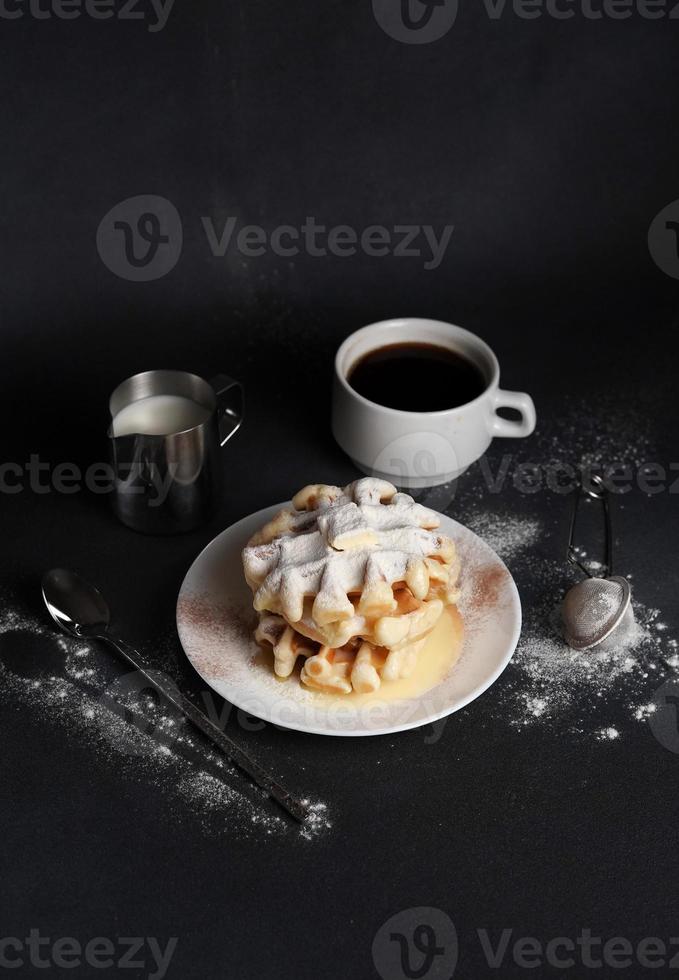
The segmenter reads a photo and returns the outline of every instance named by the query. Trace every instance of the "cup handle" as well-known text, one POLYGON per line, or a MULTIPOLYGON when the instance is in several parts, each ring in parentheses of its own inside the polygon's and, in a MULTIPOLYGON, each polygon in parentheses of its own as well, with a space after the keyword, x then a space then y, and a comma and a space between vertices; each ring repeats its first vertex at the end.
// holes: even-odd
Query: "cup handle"
POLYGON ((217 408, 220 442, 221 447, 224 447, 229 440, 238 430, 243 422, 244 410, 244 398, 242 385, 228 376, 221 374, 211 379, 210 383, 215 392, 217 399, 217 408))
POLYGON ((495 394, 492 413, 489 423, 489 430, 492 437, 517 438, 529 436, 534 431, 536 424, 536 412, 534 403, 530 395, 526 393, 506 391, 498 389, 495 394), (511 420, 500 417, 497 413, 498 408, 509 408, 517 410, 521 415, 521 420, 511 420))

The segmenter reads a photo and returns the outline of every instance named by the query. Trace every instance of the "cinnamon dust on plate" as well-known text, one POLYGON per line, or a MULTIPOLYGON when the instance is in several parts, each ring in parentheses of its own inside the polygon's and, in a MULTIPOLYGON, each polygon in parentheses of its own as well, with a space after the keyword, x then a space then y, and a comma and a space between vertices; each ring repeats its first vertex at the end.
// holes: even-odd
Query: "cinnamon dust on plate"
POLYGON ((468 602, 474 612, 486 611, 491 607, 497 606, 500 597, 504 592, 509 575, 507 569, 498 563, 489 563, 478 568, 474 568, 471 573, 471 581, 468 593, 468 602))
POLYGON ((178 617, 201 642, 191 650, 192 663, 205 679, 229 678, 229 659, 224 653, 233 645, 251 644, 253 656, 258 650, 253 636, 256 623, 255 615, 239 605, 219 600, 209 593, 185 593, 180 596, 177 609, 178 617))

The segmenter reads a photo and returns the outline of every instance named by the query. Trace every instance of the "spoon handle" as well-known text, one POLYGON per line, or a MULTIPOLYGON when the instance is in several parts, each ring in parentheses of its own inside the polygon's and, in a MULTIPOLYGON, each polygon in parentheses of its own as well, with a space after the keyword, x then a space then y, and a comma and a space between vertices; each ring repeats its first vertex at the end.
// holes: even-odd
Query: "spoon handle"
POLYGON ((215 725, 189 700, 177 691, 168 690, 152 673, 141 665, 137 651, 126 643, 107 634, 96 637, 108 642, 125 661, 143 676, 146 681, 164 698, 180 711, 235 765, 263 789, 296 820, 301 823, 308 817, 308 808, 287 791, 266 771, 215 725))

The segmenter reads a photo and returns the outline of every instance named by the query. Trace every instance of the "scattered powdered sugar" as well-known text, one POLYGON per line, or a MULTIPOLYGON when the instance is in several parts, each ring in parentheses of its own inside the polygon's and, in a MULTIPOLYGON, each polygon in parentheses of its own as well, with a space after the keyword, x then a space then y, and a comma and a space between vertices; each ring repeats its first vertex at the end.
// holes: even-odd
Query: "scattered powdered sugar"
POLYGON ((539 520, 507 515, 503 517, 495 513, 478 509, 465 514, 465 524, 481 538, 506 562, 510 562, 518 555, 535 545, 540 537, 541 527, 539 520))
MULTIPOLYGON (((584 730, 593 722, 624 711, 628 716, 640 721, 648 715, 640 706, 649 700, 668 672, 662 635, 653 628, 658 611, 649 609, 640 602, 634 601, 635 621, 622 624, 607 641, 592 650, 576 651, 569 648, 559 635, 558 608, 549 605, 550 600, 545 599, 543 608, 529 611, 511 672, 515 683, 523 689, 527 683, 533 692, 532 699, 540 702, 540 717, 558 717, 569 716, 572 723, 584 730)), ((536 711, 528 711, 524 716, 513 719, 514 725, 527 725, 536 715, 536 711)), ((551 579, 558 588, 557 569, 549 569, 551 579)))
MULTIPOLYGON (((646 604, 631 574, 633 619, 628 616, 603 645, 582 653, 570 649, 561 637, 560 604, 566 592, 581 576, 566 564, 562 508, 572 507, 572 496, 553 492, 544 478, 541 493, 548 495, 546 510, 541 499, 540 512, 555 515, 554 525, 531 514, 518 514, 533 498, 529 495, 519 499, 513 478, 522 461, 566 467, 573 475, 578 469, 600 471, 617 466, 636 468, 657 457, 651 414, 600 394, 595 405, 573 397, 562 399, 558 412, 550 413, 549 421, 539 423, 533 438, 517 442, 510 455, 502 444, 494 445, 476 474, 476 480, 445 491, 436 503, 433 491, 424 501, 431 506, 444 505, 449 513, 483 538, 509 566, 520 591, 524 619, 521 638, 512 661, 488 696, 497 702, 492 717, 506 719, 516 731, 537 725, 610 739, 621 738, 631 723, 644 722, 655 712, 654 693, 679 670, 679 645, 663 612, 646 604), (558 510, 559 539, 553 535, 558 510)), ((580 547, 577 554, 595 575, 604 573, 599 554, 591 557, 580 547)))
POLYGON ((306 799, 301 802, 309 808, 309 815, 301 832, 303 837, 310 840, 320 835, 325 831, 331 828, 332 824, 329 819, 327 805, 323 803, 314 803, 306 799))
POLYGON ((124 778, 152 784, 162 800, 163 813, 179 823, 197 825, 208 835, 263 836, 296 834, 300 839, 312 840, 331 827, 325 803, 309 803, 310 817, 300 830, 282 814, 262 790, 254 786, 201 738, 179 713, 163 705, 133 673, 121 676, 114 657, 96 644, 89 644, 56 633, 30 614, 3 601, 0 611, 0 703, 28 710, 48 725, 87 744, 100 759, 124 778))
POLYGON ((638 410, 631 402, 623 406, 616 398, 598 392, 596 410, 592 409, 591 398, 582 399, 566 397, 559 412, 554 414, 548 427, 538 426, 533 446, 525 446, 527 453, 538 451, 536 455, 545 462, 566 462, 576 466, 600 469, 618 464, 640 466, 654 454, 652 412, 638 410))
MULTIPOLYGON (((248 825, 269 836, 278 833, 285 833, 289 826, 285 818, 269 812, 274 805, 258 807, 240 791, 229 785, 222 776, 219 778, 205 771, 191 771, 181 776, 177 789, 180 795, 189 807, 197 809, 199 819, 206 831, 214 829, 212 819, 216 814, 229 813, 229 819, 237 821, 241 835, 248 825)), ((304 827, 302 833, 304 837, 304 827)))
POLYGON ((579 652, 571 649, 561 637, 560 608, 562 597, 575 580, 565 561, 560 562, 545 555, 558 549, 543 546, 537 554, 535 546, 539 539, 544 543, 545 529, 535 518, 506 517, 496 508, 496 512, 470 513, 469 523, 502 557, 510 561, 521 591, 524 616, 522 635, 513 659, 494 693, 500 712, 514 729, 520 729, 539 723, 583 734, 590 733, 609 739, 620 738, 625 722, 646 720, 655 710, 654 693, 669 676, 675 676, 679 663, 676 640, 668 636, 668 629, 660 610, 648 607, 633 593, 634 618, 628 614, 610 637, 595 649, 579 652))
POLYGON ((620 737, 620 733, 616 728, 612 727, 607 728, 602 730, 598 733, 599 740, 614 740, 620 737))
POLYGON ((537 718, 543 715, 548 707, 548 701, 543 698, 526 696, 526 705, 528 712, 537 718))

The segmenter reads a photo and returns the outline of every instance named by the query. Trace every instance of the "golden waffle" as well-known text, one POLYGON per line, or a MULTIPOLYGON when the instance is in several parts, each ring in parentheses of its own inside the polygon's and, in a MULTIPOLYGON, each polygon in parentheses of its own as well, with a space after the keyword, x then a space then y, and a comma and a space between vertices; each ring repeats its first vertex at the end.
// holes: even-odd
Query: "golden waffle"
POLYGON ((257 640, 272 645, 277 676, 289 677, 299 656, 304 658, 300 680, 312 688, 342 692, 376 690, 382 681, 405 676, 412 671, 418 653, 446 606, 456 600, 459 565, 452 540, 437 532, 438 516, 385 481, 366 478, 342 488, 320 484, 307 486, 293 498, 292 507, 283 509, 252 538, 243 552, 244 574, 254 594, 254 606, 260 615, 257 640))
POLYGON ((365 640, 354 640, 339 648, 333 648, 310 641, 287 624, 283 618, 272 614, 264 614, 255 635, 259 643, 272 646, 274 657, 274 670, 277 676, 285 679, 291 675, 299 658, 303 661, 300 674, 302 683, 313 689, 330 693, 371 693, 378 690, 383 680, 390 681, 411 676, 417 662, 417 656, 427 639, 427 634, 413 641, 405 641, 392 649, 375 645, 365 640))

